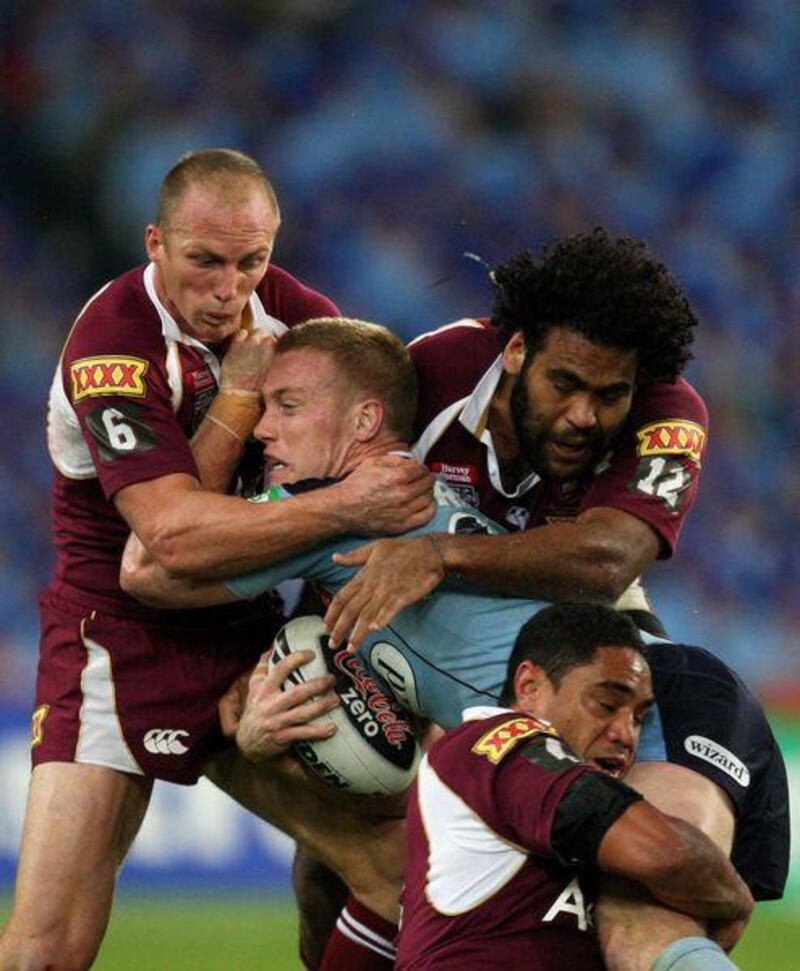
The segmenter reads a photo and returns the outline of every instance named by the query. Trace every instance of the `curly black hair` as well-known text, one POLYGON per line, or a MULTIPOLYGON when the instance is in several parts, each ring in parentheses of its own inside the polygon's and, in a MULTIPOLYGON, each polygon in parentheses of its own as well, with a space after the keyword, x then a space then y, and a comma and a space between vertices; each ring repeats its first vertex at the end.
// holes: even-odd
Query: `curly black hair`
POLYGON ((638 382, 674 382, 692 358, 691 350, 697 318, 681 288, 663 263, 656 259, 643 242, 627 237, 612 238, 601 226, 591 232, 567 237, 543 249, 541 261, 536 262, 530 251, 524 251, 492 271, 496 297, 491 320, 499 326, 505 342, 519 329, 524 335, 529 358, 541 348, 550 329, 565 326, 597 344, 638 351, 638 382))

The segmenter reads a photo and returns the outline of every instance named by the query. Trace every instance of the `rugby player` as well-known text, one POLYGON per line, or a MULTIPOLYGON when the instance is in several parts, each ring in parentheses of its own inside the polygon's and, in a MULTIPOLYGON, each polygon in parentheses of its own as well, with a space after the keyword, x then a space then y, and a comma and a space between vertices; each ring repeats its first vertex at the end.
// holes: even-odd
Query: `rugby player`
MULTIPOLYGON (((631 765, 641 722, 653 700, 642 640, 632 621, 622 613, 598 605, 562 604, 543 609, 524 625, 516 639, 500 701, 504 707, 468 708, 463 725, 440 739, 423 759, 407 813, 407 862, 396 968, 400 971, 489 967, 549 971, 554 968, 605 968, 592 927, 597 868, 634 880, 668 907, 718 921, 714 932, 726 949, 733 946, 749 917, 753 901, 747 888, 710 839, 675 818, 664 816, 619 780, 631 765)), ((694 941, 693 960, 711 955, 722 966, 731 966, 717 945, 705 938, 694 941)), ((670 954, 655 964, 656 969, 669 967, 670 954)))
MULTIPOLYGON (((699 815, 702 829, 713 831, 718 805, 724 807, 729 822, 721 842, 759 900, 781 896, 788 860, 788 801, 783 763, 757 700, 721 661, 699 649, 663 642, 650 647, 658 710, 646 725, 643 756, 685 787, 686 804, 673 794, 672 816, 699 815), (708 795, 708 806, 692 803, 697 792, 708 795), (690 704, 695 695, 704 698, 703 705, 690 704)), ((385 330, 367 324, 311 321, 280 337, 264 389, 265 413, 255 432, 264 445, 272 485, 261 501, 293 502, 327 477, 345 476, 369 455, 403 449, 413 410, 415 378, 407 355, 385 330)), ((411 710, 448 728, 457 725, 464 707, 498 700, 515 631, 544 603, 462 590, 452 580, 448 586, 423 603, 404 609, 386 628, 365 638, 363 651, 372 669, 411 710)), ((123 586, 152 604, 183 606, 229 602, 256 595, 288 577, 307 577, 332 593, 350 578, 353 569, 330 554, 355 548, 359 541, 354 538, 320 546, 288 561, 223 582, 182 581, 171 577, 140 553, 133 539, 124 563, 123 586)), ((502 529, 439 482, 436 487, 437 511, 432 522, 415 533, 434 548, 441 538, 466 531, 498 534, 502 529)), ((260 711, 261 723, 253 744, 244 743, 245 753, 254 759, 297 740, 303 709, 279 693, 260 711)), ((647 938, 637 942, 642 960, 653 960, 669 941, 705 933, 687 917, 666 912, 648 915, 647 938)), ((623 945, 618 935, 607 934, 609 962, 623 945)), ((385 897, 379 916, 390 916, 393 901, 385 897)))
POLYGON ((85 968, 93 962, 108 920, 116 872, 145 815, 154 777, 191 784, 222 745, 216 703, 233 677, 250 668, 283 618, 275 598, 230 610, 174 615, 142 607, 119 588, 120 559, 129 530, 133 527, 155 557, 174 571, 241 571, 276 556, 282 557, 339 532, 403 529, 430 514, 429 474, 408 460, 381 458, 333 489, 303 498, 296 507, 260 506, 207 490, 226 488, 231 479, 262 483, 262 457, 244 445, 261 412, 260 388, 275 338, 289 325, 336 309, 332 302, 269 262, 281 218, 273 188, 255 161, 233 150, 207 150, 186 155, 164 178, 156 221, 145 229, 148 262, 113 280, 87 302, 69 334, 51 388, 47 443, 55 466, 54 523, 57 561, 55 577, 42 602, 42 635, 33 724, 33 769, 12 914, 0 940, 0 969, 85 968))
POLYGON ((420 403, 414 430, 414 453, 470 503, 513 532, 500 538, 460 535, 440 538, 441 556, 426 542, 382 541, 348 556, 349 565, 368 564, 334 599, 326 617, 335 642, 349 633, 355 647, 366 630, 383 626, 398 609, 429 593, 449 571, 495 592, 533 597, 604 600, 637 611, 637 624, 662 634, 637 579, 657 557, 671 557, 696 492, 707 438, 707 410, 700 394, 680 375, 690 359, 696 318, 683 292, 664 265, 642 243, 628 237, 614 238, 599 228, 590 233, 568 237, 545 249, 539 261, 525 251, 492 271, 497 297, 491 320, 464 319, 417 338, 409 345, 420 379, 420 403))

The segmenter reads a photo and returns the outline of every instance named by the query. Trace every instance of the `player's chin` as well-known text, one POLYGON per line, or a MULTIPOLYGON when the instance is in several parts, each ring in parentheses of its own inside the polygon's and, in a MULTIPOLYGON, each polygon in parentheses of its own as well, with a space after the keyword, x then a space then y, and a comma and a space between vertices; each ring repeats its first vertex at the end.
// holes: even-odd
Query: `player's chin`
POLYGON ((194 316, 192 323, 192 336, 203 343, 221 343, 234 335, 240 328, 240 315, 220 316, 209 315, 200 313, 194 316))
POLYGON ((568 449, 552 444, 545 449, 545 465, 547 477, 559 481, 573 480, 586 474, 598 460, 597 450, 589 448, 579 449, 568 449))

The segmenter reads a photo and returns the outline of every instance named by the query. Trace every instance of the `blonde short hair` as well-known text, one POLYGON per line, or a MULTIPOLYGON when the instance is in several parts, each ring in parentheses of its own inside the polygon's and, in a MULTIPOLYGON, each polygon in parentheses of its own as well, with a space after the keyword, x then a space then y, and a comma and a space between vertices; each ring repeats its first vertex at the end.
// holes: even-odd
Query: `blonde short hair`
POLYGON ((399 338, 383 326, 352 318, 315 318, 295 326, 281 336, 275 349, 278 354, 302 348, 311 348, 330 354, 346 382, 355 390, 373 394, 384 404, 386 427, 403 441, 410 442, 417 407, 418 391, 416 371, 408 350, 399 338))

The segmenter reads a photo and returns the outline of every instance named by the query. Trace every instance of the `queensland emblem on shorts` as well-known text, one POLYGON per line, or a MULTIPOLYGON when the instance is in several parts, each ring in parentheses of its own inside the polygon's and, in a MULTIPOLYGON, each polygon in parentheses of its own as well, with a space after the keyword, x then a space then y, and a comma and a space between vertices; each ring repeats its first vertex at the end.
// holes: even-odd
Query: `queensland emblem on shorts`
POLYGON ((87 397, 107 395, 124 395, 143 397, 146 392, 144 378, 149 366, 149 361, 134 357, 112 356, 104 357, 98 356, 80 359, 72 363, 70 367, 71 393, 72 401, 77 402, 87 397))
POLYGON ((553 727, 546 723, 531 717, 515 717, 494 727, 483 735, 473 746, 471 750, 474 754, 485 757, 493 764, 497 764, 523 740, 544 733, 551 735, 557 734, 553 727))
POLYGON ((644 457, 659 455, 687 455, 696 465, 700 466, 706 435, 705 430, 699 425, 693 422, 684 420, 670 420, 651 423, 637 430, 637 455, 644 457))
POLYGON ((43 740, 43 724, 50 709, 49 705, 45 704, 36 708, 32 715, 31 724, 31 748, 35 748, 39 746, 43 740))

